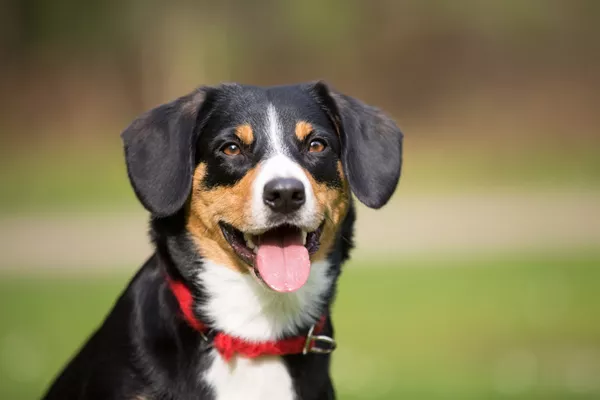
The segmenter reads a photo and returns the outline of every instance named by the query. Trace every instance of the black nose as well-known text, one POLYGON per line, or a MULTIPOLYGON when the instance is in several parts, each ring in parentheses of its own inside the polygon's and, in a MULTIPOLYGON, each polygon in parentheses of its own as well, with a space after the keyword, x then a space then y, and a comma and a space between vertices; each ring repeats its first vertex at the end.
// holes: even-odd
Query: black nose
POLYGON ((278 178, 270 181, 264 186, 263 199, 264 203, 274 211, 281 213, 290 213, 299 209, 305 202, 305 195, 304 186, 302 182, 296 179, 290 178, 278 178))

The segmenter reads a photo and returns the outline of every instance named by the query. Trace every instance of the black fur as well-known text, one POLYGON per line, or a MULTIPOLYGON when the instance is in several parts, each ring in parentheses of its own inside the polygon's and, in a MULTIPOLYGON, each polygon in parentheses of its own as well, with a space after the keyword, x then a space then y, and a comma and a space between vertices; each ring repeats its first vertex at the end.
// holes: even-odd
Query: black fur
POLYGON ((360 201, 369 207, 379 209, 388 202, 396 187, 401 174, 402 158, 403 135, 392 119, 383 114, 379 109, 369 106, 354 98, 332 91, 323 82, 318 82, 313 87, 315 94, 334 122, 339 125, 343 150, 342 159, 353 192, 360 201))
MULTIPOLYGON (((135 191, 141 202, 151 213, 151 234, 156 251, 134 277, 104 322, 58 377, 45 396, 47 400, 143 399, 162 400, 213 399, 214 394, 200 377, 210 363, 206 354, 210 347, 180 316, 179 307, 165 281, 166 274, 184 282, 191 289, 196 302, 203 303, 207 296, 200 282, 192 278, 205 266, 186 230, 184 206, 190 195, 193 169, 200 161, 207 164, 207 173, 204 184, 208 187, 232 185, 262 159, 269 140, 265 132, 256 129, 254 144, 235 160, 224 158, 217 150, 228 141, 236 141, 231 128, 246 121, 260 127, 266 102, 274 103, 284 113, 283 130, 294 130, 294 120, 309 120, 315 129, 311 137, 318 137, 328 143, 327 152, 308 155, 293 134, 286 138, 291 157, 306 168, 316 180, 332 187, 340 187, 341 181, 337 171, 337 161, 341 159, 353 192, 362 202, 371 207, 380 207, 390 198, 400 173, 402 136, 394 124, 377 111, 351 98, 332 92, 323 83, 265 89, 232 84, 213 88, 201 88, 168 104, 155 108, 132 123, 123 134, 128 172, 135 191)), ((309 354, 284 356, 299 399, 335 399, 329 371, 330 355, 309 354)), ((335 238, 335 244, 328 257, 332 265, 329 272, 335 278, 326 298, 323 314, 328 315, 335 296, 337 279, 353 245, 352 239, 355 214, 352 204, 335 238)), ((323 334, 333 336, 333 327, 329 318, 323 334)), ((197 314, 199 319, 210 325, 208 316, 197 314)), ((305 334, 308 327, 298 327, 298 334, 305 334)))
POLYGON ((180 209, 187 199, 190 192, 195 145, 198 133, 203 121, 200 111, 203 107, 207 96, 211 93, 211 88, 201 88, 170 103, 162 105, 140 116, 122 133, 128 173, 133 188, 141 203, 155 216, 164 216, 171 215, 180 209))

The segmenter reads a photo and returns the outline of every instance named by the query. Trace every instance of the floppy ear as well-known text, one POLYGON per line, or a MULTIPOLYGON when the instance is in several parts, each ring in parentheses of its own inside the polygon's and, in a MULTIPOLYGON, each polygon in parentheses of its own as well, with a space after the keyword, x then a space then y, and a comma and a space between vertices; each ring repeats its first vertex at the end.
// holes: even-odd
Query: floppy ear
POLYGON ((392 119, 385 115, 378 109, 365 104, 354 98, 332 91, 324 82, 316 82, 313 87, 314 92, 335 126, 339 133, 342 147, 342 162, 348 178, 351 190, 361 202, 371 208, 379 208, 386 204, 394 192, 400 177, 402 162, 402 155, 403 135, 392 119))
POLYGON ((211 89, 203 87, 173 101, 155 108, 138 117, 121 135, 124 145, 126 162, 129 178, 136 194, 143 206, 155 216, 164 217, 176 213, 185 203, 191 190, 195 153, 195 143, 203 118, 206 99, 211 89))

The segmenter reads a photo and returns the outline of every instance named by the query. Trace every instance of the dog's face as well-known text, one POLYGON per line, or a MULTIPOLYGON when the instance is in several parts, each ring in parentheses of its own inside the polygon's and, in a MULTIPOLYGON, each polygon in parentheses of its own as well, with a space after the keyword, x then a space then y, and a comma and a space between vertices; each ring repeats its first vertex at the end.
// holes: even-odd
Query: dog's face
POLYGON ((335 233, 348 208, 350 194, 347 188, 340 159, 340 138, 326 114, 308 92, 287 88, 263 89, 235 86, 221 91, 217 96, 212 112, 203 127, 196 144, 196 162, 190 199, 188 229, 197 241, 201 252, 212 260, 243 272, 248 270, 248 266, 273 289, 291 291, 302 285, 308 277, 310 263, 324 258, 333 241, 335 233))
POLYGON ((394 123, 377 110, 349 97, 331 91, 322 83, 266 88, 232 85, 200 89, 171 103, 159 107, 140 117, 123 133, 129 175, 136 193, 146 208, 156 217, 167 217, 183 210, 186 216, 186 228, 196 243, 201 256, 214 262, 242 273, 252 272, 272 289, 283 292, 298 290, 308 279, 311 263, 325 259, 330 252, 350 204, 351 191, 366 205, 377 208, 385 204, 395 189, 400 174, 402 147, 402 135, 394 123))

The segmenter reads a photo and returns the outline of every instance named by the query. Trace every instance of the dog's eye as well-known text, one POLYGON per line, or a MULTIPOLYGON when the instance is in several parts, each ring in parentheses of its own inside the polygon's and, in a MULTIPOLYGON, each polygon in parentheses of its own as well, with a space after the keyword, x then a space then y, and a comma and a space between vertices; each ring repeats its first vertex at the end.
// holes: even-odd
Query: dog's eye
POLYGON ((319 139, 312 139, 309 145, 309 152, 322 152, 326 147, 326 143, 323 141, 319 139))
POLYGON ((229 156, 233 156, 238 155, 242 152, 240 148, 237 144, 233 143, 229 143, 225 145, 224 145, 221 151, 225 154, 229 156))

